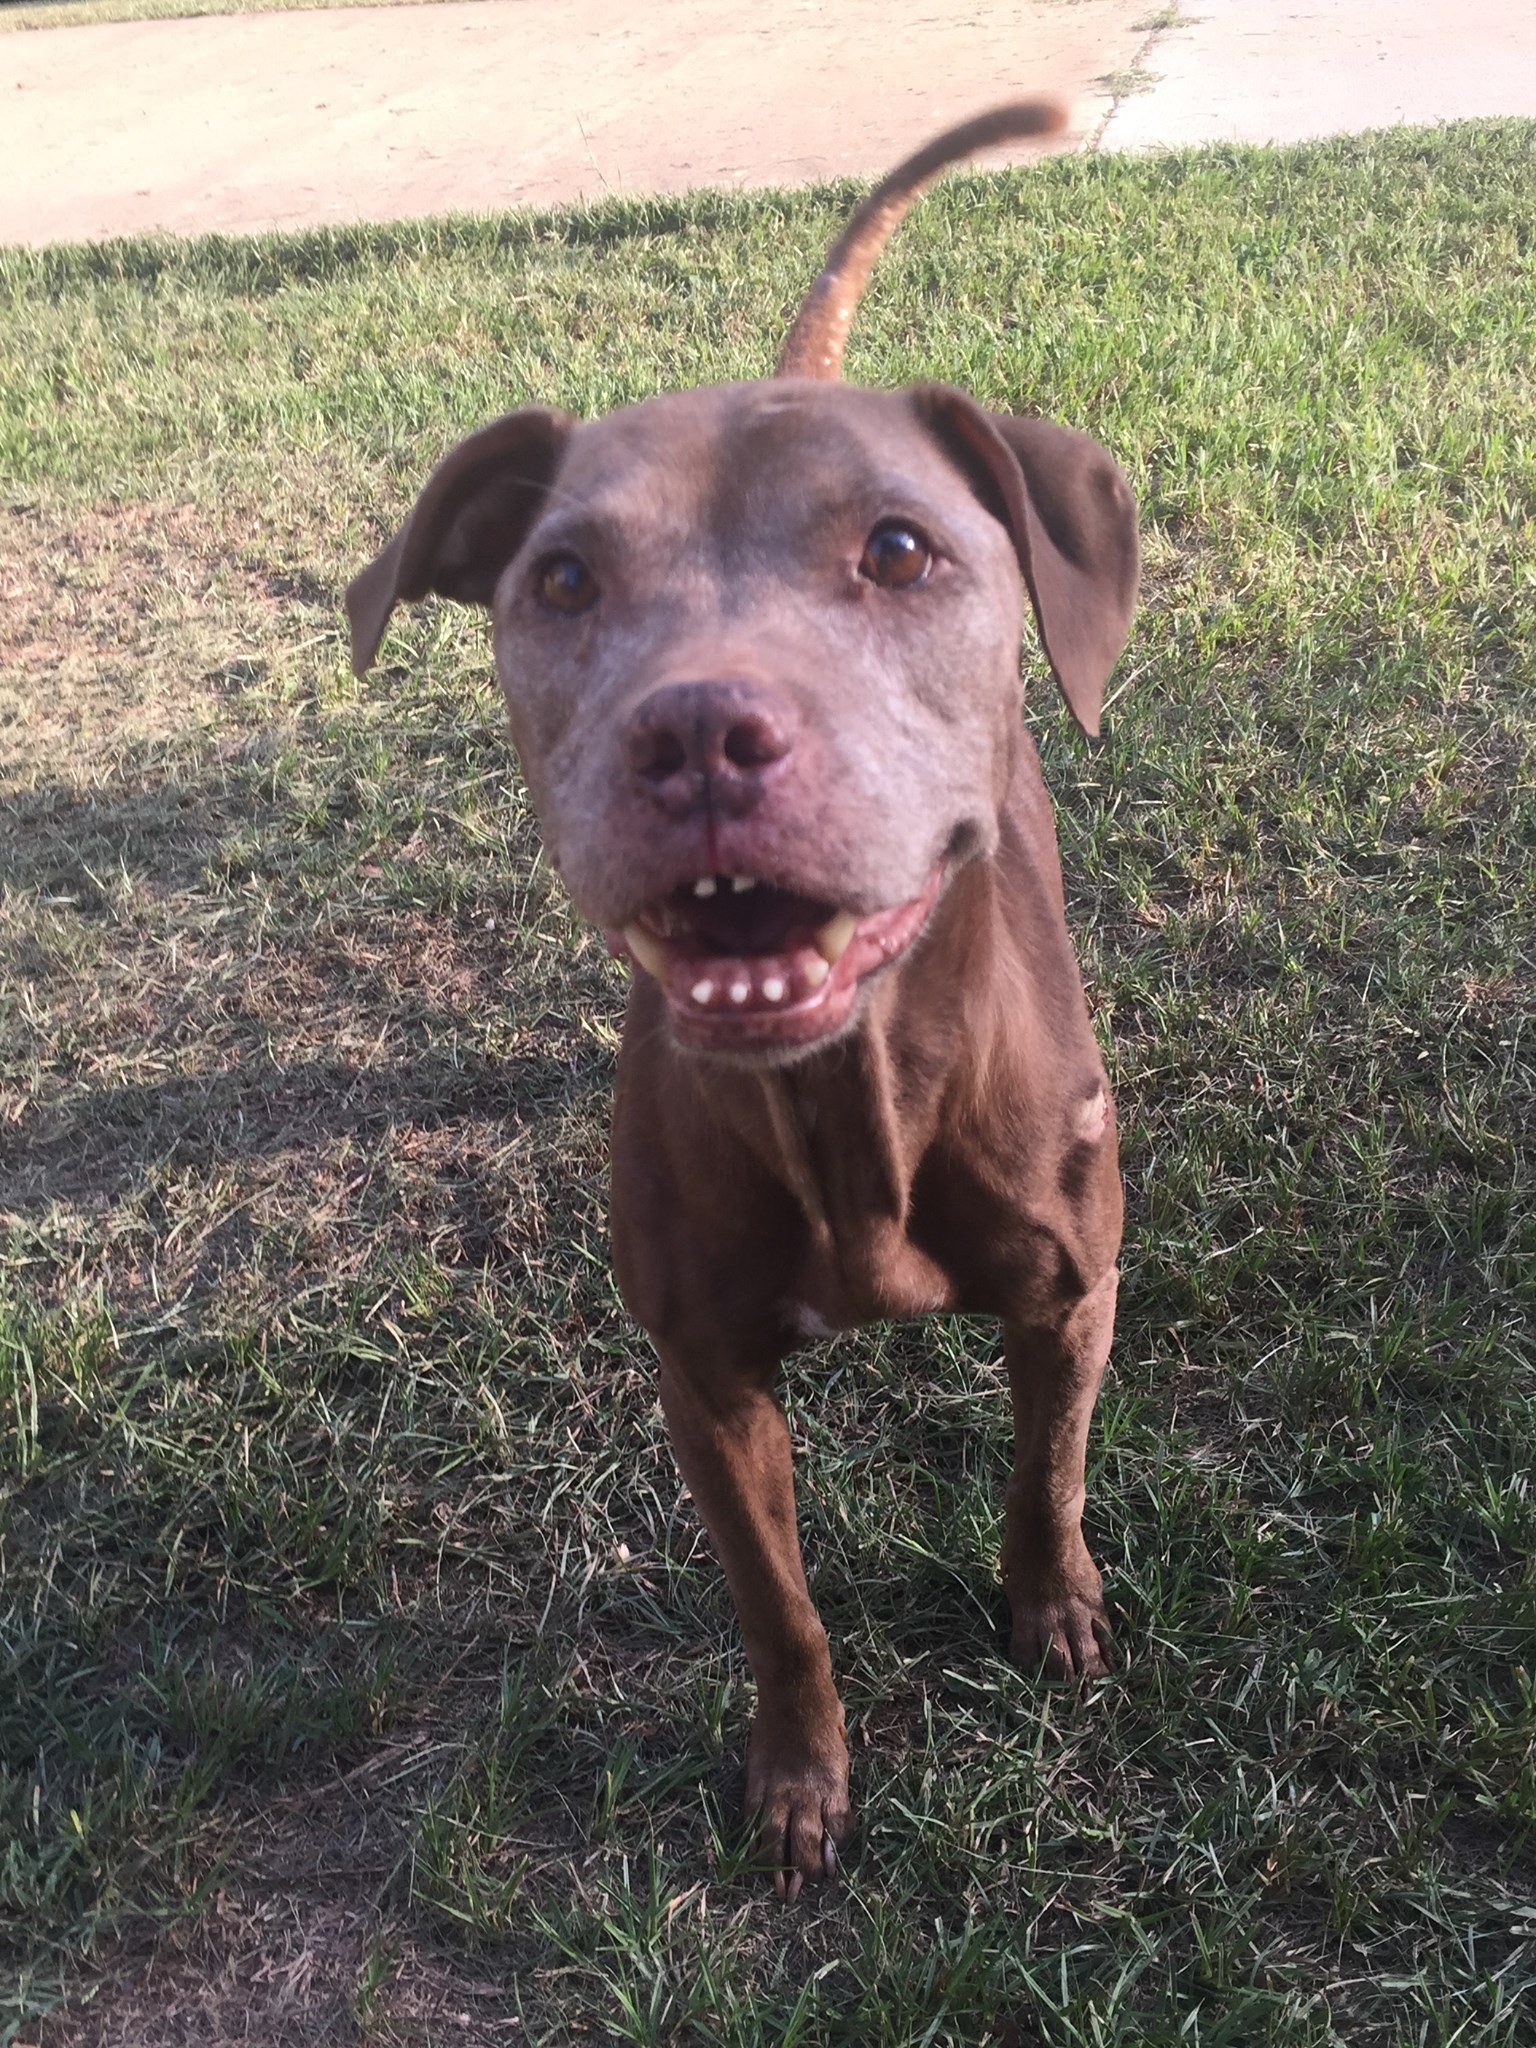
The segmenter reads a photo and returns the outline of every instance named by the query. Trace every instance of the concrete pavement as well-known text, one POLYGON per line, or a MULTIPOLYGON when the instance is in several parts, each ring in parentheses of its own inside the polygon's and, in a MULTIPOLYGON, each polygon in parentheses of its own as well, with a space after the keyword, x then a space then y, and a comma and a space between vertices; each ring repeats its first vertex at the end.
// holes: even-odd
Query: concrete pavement
POLYGON ((1536 0, 1289 0, 1185 0, 1183 23, 1159 33, 1140 60, 1154 81, 1148 90, 1121 98, 1101 134, 1100 147, 1124 150, 1219 141, 1286 142, 1387 126, 1505 115, 1536 115, 1536 0))
POLYGON ((0 34, 0 241, 39 243, 161 230, 238 232, 722 186, 790 185, 841 174, 878 175, 929 133, 1001 97, 1050 89, 1076 107, 1067 147, 1090 141, 1113 105, 1105 76, 1131 67, 1150 39, 1146 0, 980 0, 968 9, 899 10, 888 0, 797 0, 755 13, 735 0, 648 0, 643 8, 603 0, 446 0, 440 5, 229 15, 0 34))
POLYGON ((444 4, 186 18, 0 33, 0 241, 37 244, 147 232, 251 231, 716 186, 762 186, 884 171, 922 136, 1002 96, 1049 89, 1075 107, 1065 147, 1129 149, 1233 139, 1268 141, 1475 115, 1536 114, 1536 0, 1185 0, 1181 19, 1158 0, 974 0, 970 8, 903 13, 886 0, 796 0, 755 15, 734 0, 649 0, 644 9, 602 0, 444 0, 444 4))

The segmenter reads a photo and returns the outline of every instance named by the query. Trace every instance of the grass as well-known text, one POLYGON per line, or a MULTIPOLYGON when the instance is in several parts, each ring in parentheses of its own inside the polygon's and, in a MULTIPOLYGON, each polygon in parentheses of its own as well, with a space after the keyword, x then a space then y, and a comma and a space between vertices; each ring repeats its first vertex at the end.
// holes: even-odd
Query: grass
POLYGON ((743 1872, 736 1809, 750 1699, 726 1597, 663 1442, 646 1349, 616 1303, 604 1259, 604 1127, 623 977, 554 891, 501 728, 479 622, 445 607, 405 621, 367 684, 347 672, 337 596, 443 446, 510 402, 552 399, 588 414, 675 382, 759 373, 851 194, 716 198, 248 242, 150 243, 0 256, 5 800, 0 816, 0 1640, 0 1919, 10 1951, 0 2038, 34 2044, 283 2042, 1321 2044, 1519 2048, 1536 1992, 1533 1076, 1536 317, 1529 207, 1536 127, 1513 122, 1278 150, 1079 160, 945 186, 902 233, 854 337, 852 373, 874 382, 933 374, 1088 427, 1128 466, 1145 509, 1146 601, 1096 748, 1035 684, 1030 706, 1058 807, 1072 909, 1122 1105, 1131 1211, 1116 1366, 1095 1434, 1088 1509, 1128 1665, 1085 1693, 1036 1688, 1004 1663, 994 1563, 1008 1424, 993 1332, 968 1323, 887 1329, 804 1358, 789 1377, 808 1560, 848 1699, 863 1836, 844 1883, 788 1912, 743 1872))
POLYGON ((1105 75, 1100 82, 1108 93, 1117 100, 1138 95, 1149 90, 1158 82, 1160 76, 1138 65, 1118 70, 1105 75))
POLYGON ((438 4, 438 0, 0 0, 0 31, 81 26, 112 22, 191 17, 263 11, 292 11, 341 6, 438 4))

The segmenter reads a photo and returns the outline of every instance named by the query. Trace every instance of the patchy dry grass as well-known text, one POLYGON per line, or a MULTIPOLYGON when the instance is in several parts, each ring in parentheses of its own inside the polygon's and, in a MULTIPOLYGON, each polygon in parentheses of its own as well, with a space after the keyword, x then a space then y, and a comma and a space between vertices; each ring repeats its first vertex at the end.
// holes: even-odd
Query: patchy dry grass
POLYGON ((129 742, 170 737, 184 730, 189 714, 211 729, 222 723, 216 693, 221 661, 236 634, 257 650, 269 643, 282 608, 281 599, 254 581, 234 590, 206 514, 189 505, 108 504, 63 521, 44 517, 38 506, 21 503, 0 510, 0 776, 34 778, 47 764, 75 772, 103 745, 111 756, 129 742), (193 665, 202 670, 202 700, 188 686, 193 665), (219 623, 198 643, 199 628, 215 616, 219 623))
POLYGON ((18 0, 8 0, 0 10, 0 31, 85 26, 108 22, 176 18, 258 11, 291 11, 342 6, 438 4, 438 0, 18 0))
POLYGON ((810 1565, 848 1697, 865 1833, 844 1884, 785 1913, 742 1871, 735 1811, 749 1698, 726 1596, 664 1446, 644 1347, 616 1304, 605 1264, 604 1130, 623 977, 554 891, 505 741, 479 624, 444 607, 401 625, 367 685, 346 671, 337 594, 436 453, 468 425, 524 396, 593 411, 675 381, 757 372, 849 195, 716 199, 286 239, 0 255, 0 747, 0 1643, 0 2038, 33 2044, 647 2042, 1521 2044, 1536 1991, 1533 1054, 1536 339, 1529 212, 1536 130, 1507 124, 1290 151, 1082 161, 948 186, 905 233, 860 325, 855 370, 873 381, 936 373, 1092 428, 1130 468, 1147 513, 1147 602, 1100 748, 1084 748, 1042 696, 1034 705, 1085 956, 1121 1091, 1132 1214, 1117 1370, 1098 1427, 1089 1506, 1129 1668, 1083 1694, 1033 1688, 1002 1661, 994 1561, 1007 1420, 992 1332, 968 1323, 882 1331, 799 1362, 789 1381, 810 1565))

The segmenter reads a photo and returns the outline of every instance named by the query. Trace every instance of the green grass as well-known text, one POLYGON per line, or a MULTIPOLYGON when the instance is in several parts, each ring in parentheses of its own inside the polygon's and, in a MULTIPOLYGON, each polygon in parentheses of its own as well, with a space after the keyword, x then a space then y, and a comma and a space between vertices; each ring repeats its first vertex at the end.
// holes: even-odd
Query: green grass
POLYGON ((750 1698, 726 1596, 664 1444, 646 1349, 616 1303, 605 1261, 604 1127, 623 977, 558 898, 501 731, 480 622, 446 607, 404 621, 367 684, 347 671, 337 596, 444 446, 523 398, 594 412, 673 383, 759 373, 851 194, 712 199, 284 239, 0 255, 5 806, 0 814, 0 1411, 0 1911, 12 1955, 0 2040, 422 2042, 1243 2044, 1520 2048, 1536 1993, 1534 1076, 1536 315, 1528 122, 1266 151, 1082 160, 945 186, 903 232, 860 320, 850 368, 870 382, 935 375, 1090 428, 1126 463, 1145 508, 1146 600, 1099 746, 1083 745, 1038 682, 1030 706, 1058 809, 1073 912, 1120 1096, 1131 1209, 1116 1365, 1096 1429, 1088 1508, 1128 1667, 1083 1694, 1034 1686, 1004 1663, 994 1565, 1008 1420, 993 1332, 969 1323, 890 1329, 803 1358, 789 1379, 808 1561, 846 1691, 863 1834, 844 1883, 788 1912, 744 1872, 736 1813, 750 1698))
POLYGON ((94 25, 103 23, 269 11, 294 11, 343 6, 437 4, 437 0, 4 0, 0 7, 0 31, 94 25))

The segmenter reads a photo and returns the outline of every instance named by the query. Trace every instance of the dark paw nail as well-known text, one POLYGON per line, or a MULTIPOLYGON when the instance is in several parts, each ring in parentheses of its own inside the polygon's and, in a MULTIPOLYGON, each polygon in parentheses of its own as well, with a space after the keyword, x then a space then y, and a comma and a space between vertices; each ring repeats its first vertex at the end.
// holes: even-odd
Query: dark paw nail
POLYGON ((836 1846, 830 1836, 824 1836, 822 1848, 822 1865, 824 1874, 829 1881, 835 1876, 838 1865, 836 1846))

